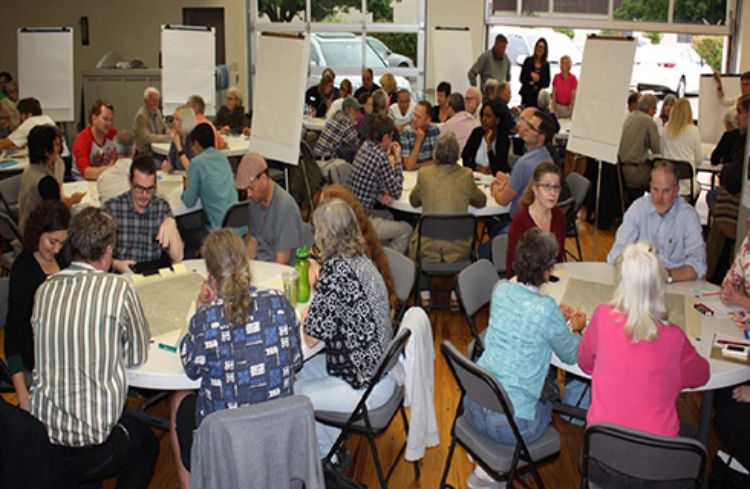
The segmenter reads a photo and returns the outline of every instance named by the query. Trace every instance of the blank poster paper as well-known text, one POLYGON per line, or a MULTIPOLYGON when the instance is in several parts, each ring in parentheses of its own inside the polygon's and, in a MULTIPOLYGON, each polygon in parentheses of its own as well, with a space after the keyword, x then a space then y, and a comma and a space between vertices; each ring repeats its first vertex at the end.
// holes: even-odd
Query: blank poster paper
POLYGON ((585 45, 580 80, 576 94, 569 141, 567 147, 569 151, 611 163, 616 163, 619 144, 623 124, 626 117, 626 104, 636 48, 636 41, 628 38, 617 39, 589 37, 585 45))
POLYGON ((163 25, 161 29, 162 71, 162 95, 164 114, 171 115, 177 107, 184 105, 190 96, 196 94, 202 97, 206 105, 205 116, 213 116, 216 112, 215 65, 215 28, 163 25))
POLYGON ((74 121, 74 80, 73 29, 66 27, 62 28, 23 28, 18 30, 18 68, 19 94, 21 98, 34 97, 40 101, 44 113, 57 122, 74 121))
POLYGON ((469 85, 467 73, 475 59, 473 54, 471 32, 467 27, 445 27, 439 26, 434 28, 432 35, 433 71, 435 86, 444 80, 451 84, 453 92, 464 94, 469 85))
POLYGON ((702 75, 700 81, 699 96, 698 124, 702 143, 717 144, 725 130, 724 119, 727 110, 735 103, 741 92, 739 75, 722 75, 722 87, 725 95, 724 99, 728 105, 724 105, 719 99, 715 79, 710 75, 702 75))
POLYGON ((266 158, 297 166, 299 156, 309 55, 309 40, 304 37, 261 34, 259 40, 259 52, 256 70, 253 103, 253 128, 249 144, 250 151, 257 152, 266 158))

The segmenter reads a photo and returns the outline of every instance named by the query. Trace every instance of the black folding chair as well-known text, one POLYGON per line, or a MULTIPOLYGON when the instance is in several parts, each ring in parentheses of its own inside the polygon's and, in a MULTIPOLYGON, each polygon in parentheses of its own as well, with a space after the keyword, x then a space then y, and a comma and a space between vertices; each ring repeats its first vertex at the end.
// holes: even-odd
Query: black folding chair
POLYGON ((248 225, 249 221, 249 200, 244 200, 244 201, 234 204, 227 210, 222 221, 222 227, 225 228, 229 227, 234 228, 244 227, 248 225))
POLYGON ((388 247, 382 247, 389 264, 389 268, 394 283, 395 293, 401 304, 396 314, 396 320, 401 320, 407 308, 415 286, 416 280, 416 264, 408 257, 388 247))

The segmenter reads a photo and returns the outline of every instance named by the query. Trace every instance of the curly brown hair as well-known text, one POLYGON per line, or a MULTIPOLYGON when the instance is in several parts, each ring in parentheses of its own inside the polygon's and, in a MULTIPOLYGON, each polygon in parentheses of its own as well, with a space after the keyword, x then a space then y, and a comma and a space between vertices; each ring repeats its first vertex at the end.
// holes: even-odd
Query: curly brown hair
POLYGON ((68 229, 70 224, 71 216, 70 212, 66 206, 59 200, 46 200, 37 205, 31 213, 26 221, 23 232, 23 239, 24 249, 32 253, 37 251, 40 237, 43 233, 59 231, 68 229))

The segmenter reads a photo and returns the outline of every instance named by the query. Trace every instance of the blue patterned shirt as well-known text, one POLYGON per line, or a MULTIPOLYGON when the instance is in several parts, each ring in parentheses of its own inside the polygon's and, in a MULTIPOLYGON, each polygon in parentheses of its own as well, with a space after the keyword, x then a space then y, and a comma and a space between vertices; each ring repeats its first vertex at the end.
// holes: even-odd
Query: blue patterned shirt
MULTIPOLYGON (((425 130, 425 137, 421 144, 417 161, 422 162, 427 161, 432 159, 435 146, 440 135, 440 130, 437 125, 430 123, 425 130)), ((412 152, 416 145, 416 133, 411 125, 407 125, 401 133, 400 141, 402 152, 402 158, 406 159, 412 152)))
POLYGON ((294 309, 282 294, 274 290, 260 290, 250 287, 252 302, 248 319, 244 325, 232 327, 225 316, 223 301, 219 299, 210 305, 199 308, 191 320, 188 332, 181 342, 180 354, 187 376, 192 379, 201 379, 196 411, 196 425, 200 425, 203 418, 216 411, 228 409, 293 395, 294 370, 302 364, 298 321, 294 309))

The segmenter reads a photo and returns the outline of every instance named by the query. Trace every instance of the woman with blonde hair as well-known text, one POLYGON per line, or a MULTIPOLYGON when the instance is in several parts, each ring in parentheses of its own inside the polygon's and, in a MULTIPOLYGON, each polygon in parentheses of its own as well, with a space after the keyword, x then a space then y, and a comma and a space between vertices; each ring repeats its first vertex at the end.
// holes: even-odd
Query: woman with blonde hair
POLYGON ((514 217, 509 230, 506 258, 506 276, 511 278, 514 274, 512 267, 516 249, 521 236, 530 229, 535 227, 550 232, 554 235, 558 245, 557 261, 562 262, 565 258, 566 217, 557 205, 562 190, 560 170, 553 162, 541 162, 536 168, 520 200, 521 207, 514 217))
POLYGON ((578 363, 583 371, 592 375, 592 400, 587 416, 587 424, 611 423, 662 436, 678 436, 679 428, 676 400, 682 389, 701 386, 709 380, 709 363, 697 353, 680 326, 668 323, 664 292, 666 272, 660 263, 655 246, 645 240, 626 246, 615 260, 615 289, 612 303, 597 306, 578 348, 578 363))
MULTIPOLYGON (((686 161, 693 166, 694 179, 693 190, 696 196, 700 189, 696 175, 696 169, 703 159, 703 153, 699 129, 693 122, 693 115, 689 101, 685 98, 680 98, 675 103, 670 112, 669 119, 661 135, 661 148, 663 157, 672 160, 686 161)), ((688 181, 680 181, 680 195, 690 195, 690 186, 688 181)))
POLYGON ((193 430, 211 413, 293 395, 294 372, 302 363, 298 323, 295 311, 283 294, 275 290, 261 290, 252 285, 250 266, 242 240, 230 229, 221 229, 212 232, 205 240, 201 252, 205 260, 208 273, 197 301, 197 309, 180 344, 180 356, 187 376, 192 379, 201 379, 200 391, 185 398, 177 411, 176 426, 183 463, 189 469, 193 430), (211 342, 216 344, 215 348, 206 347, 211 342))
POLYGON ((396 80, 393 74, 389 73, 384 73, 381 77, 379 81, 382 89, 385 91, 388 96, 388 106, 396 102, 397 98, 397 93, 398 89, 396 80))
POLYGON ((193 157, 191 141, 189 135, 196 125, 195 113, 191 107, 187 105, 183 105, 175 109, 172 120, 172 128, 169 133, 169 138, 171 142, 167 159, 162 164, 162 171, 170 172, 174 170, 187 170, 193 157))
POLYGON ((655 119, 655 121, 659 130, 659 135, 663 134, 663 130, 668 122, 670 117, 671 111, 675 104, 678 99, 675 95, 670 93, 671 94, 666 95, 662 102, 662 104, 659 115, 655 119))

